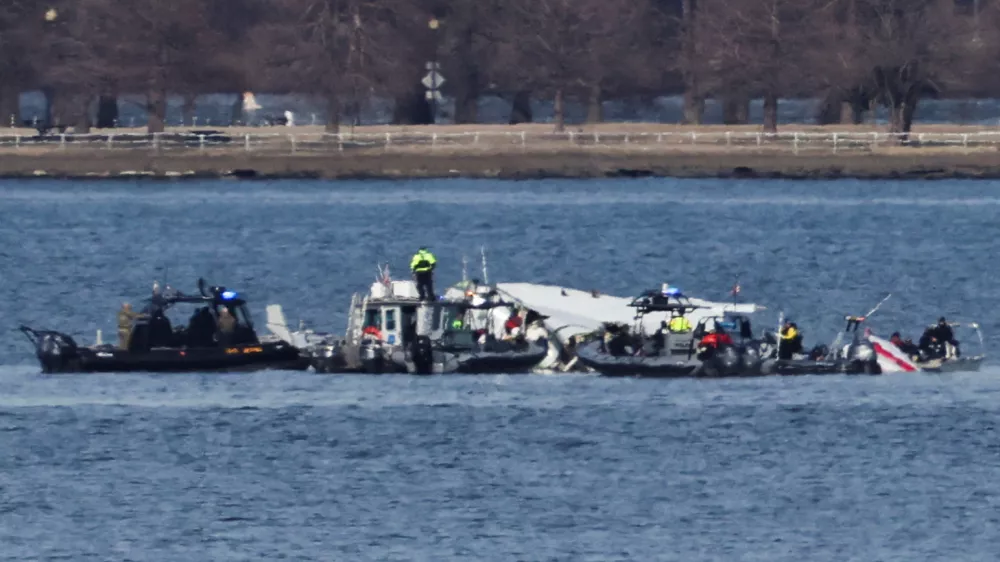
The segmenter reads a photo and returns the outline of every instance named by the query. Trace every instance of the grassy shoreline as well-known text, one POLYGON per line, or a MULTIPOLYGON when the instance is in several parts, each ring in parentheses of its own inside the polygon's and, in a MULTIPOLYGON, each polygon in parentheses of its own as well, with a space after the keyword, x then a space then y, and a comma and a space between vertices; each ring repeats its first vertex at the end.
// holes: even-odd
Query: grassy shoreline
MULTIPOLYGON (((525 126, 364 127, 354 133, 443 134, 482 132, 484 136, 474 144, 437 145, 339 146, 334 142, 311 152, 277 143, 245 151, 240 143, 222 147, 158 150, 147 148, 104 148, 99 144, 57 144, 6 146, 0 148, 0 178, 209 178, 230 177, 253 178, 393 179, 461 177, 510 179, 623 177, 778 178, 821 179, 846 178, 885 179, 1000 178, 1000 132, 996 140, 969 146, 925 143, 921 146, 845 145, 837 153, 827 144, 792 144, 787 141, 739 144, 720 141, 694 145, 671 142, 583 145, 540 137, 533 143, 513 144, 503 136, 524 131, 536 136, 551 133, 551 125, 535 124, 525 126)), ((756 134, 758 127, 689 127, 636 123, 612 123, 578 128, 580 133, 673 134, 756 134)), ((915 128, 914 135, 954 135, 992 133, 997 130, 976 126, 936 125, 915 128)), ((878 130, 869 126, 844 127, 788 126, 781 133, 870 133, 878 130)), ((318 134, 310 127, 254 129, 219 129, 230 135, 318 134)), ((99 131, 104 135, 137 131, 99 131)))

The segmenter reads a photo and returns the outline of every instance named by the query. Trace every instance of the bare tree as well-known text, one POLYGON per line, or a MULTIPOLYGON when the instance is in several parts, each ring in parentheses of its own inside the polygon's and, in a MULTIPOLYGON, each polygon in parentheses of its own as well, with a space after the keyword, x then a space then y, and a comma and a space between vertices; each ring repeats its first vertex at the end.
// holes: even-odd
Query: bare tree
POLYGON ((775 132, 778 124, 778 98, 784 95, 796 96, 811 93, 812 87, 801 54, 809 40, 809 29, 805 24, 815 5, 811 0, 701 0, 705 13, 712 13, 712 18, 702 18, 699 31, 705 39, 708 66, 712 72, 711 89, 723 95, 729 92, 744 92, 762 97, 764 101, 764 131, 775 132))
POLYGON ((280 10, 254 32, 255 41, 261 48, 257 52, 265 64, 267 83, 271 91, 303 93, 319 96, 326 101, 328 131, 338 131, 342 114, 356 115, 363 101, 378 92, 386 92, 385 82, 390 71, 392 58, 386 49, 398 43, 391 41, 389 7, 387 3, 364 0, 285 0, 280 6, 280 10))
POLYGON ((562 131, 565 125, 565 102, 568 95, 585 99, 599 94, 606 80, 615 70, 608 64, 623 64, 623 60, 614 61, 615 54, 622 55, 621 46, 629 44, 628 36, 642 11, 643 3, 635 0, 511 0, 506 4, 509 12, 505 19, 498 54, 503 66, 500 72, 508 84, 551 95, 554 100, 555 130, 562 131))

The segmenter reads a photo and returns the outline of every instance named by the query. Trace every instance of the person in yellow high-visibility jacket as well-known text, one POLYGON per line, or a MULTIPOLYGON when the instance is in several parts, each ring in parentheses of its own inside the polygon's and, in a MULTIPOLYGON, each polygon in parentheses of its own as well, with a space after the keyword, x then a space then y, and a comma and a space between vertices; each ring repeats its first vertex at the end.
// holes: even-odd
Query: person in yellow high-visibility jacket
POLYGON ((690 323, 686 317, 682 315, 672 316, 668 325, 669 331, 673 333, 685 333, 691 331, 691 327, 690 323))
POLYGON ((420 247, 418 251, 411 260, 411 270, 415 278, 420 299, 424 301, 434 301, 435 297, 433 286, 433 271, 436 266, 436 257, 425 247, 420 247))

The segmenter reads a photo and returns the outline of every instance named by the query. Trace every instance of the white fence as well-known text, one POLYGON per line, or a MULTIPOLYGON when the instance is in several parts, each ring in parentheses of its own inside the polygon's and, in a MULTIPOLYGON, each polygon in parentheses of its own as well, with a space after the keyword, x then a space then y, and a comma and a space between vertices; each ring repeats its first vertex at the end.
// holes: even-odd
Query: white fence
POLYGON ((919 146, 950 147, 969 150, 1000 147, 1000 131, 985 131, 965 133, 912 133, 908 136, 881 132, 782 132, 776 133, 750 132, 590 132, 570 131, 559 133, 520 131, 445 132, 327 133, 250 133, 229 134, 223 131, 211 133, 108 134, 0 135, 0 150, 63 150, 86 149, 168 151, 224 151, 298 153, 324 153, 360 150, 431 150, 444 149, 476 151, 518 150, 617 149, 632 151, 682 150, 707 151, 788 151, 798 153, 871 151, 880 147, 904 144, 919 146))

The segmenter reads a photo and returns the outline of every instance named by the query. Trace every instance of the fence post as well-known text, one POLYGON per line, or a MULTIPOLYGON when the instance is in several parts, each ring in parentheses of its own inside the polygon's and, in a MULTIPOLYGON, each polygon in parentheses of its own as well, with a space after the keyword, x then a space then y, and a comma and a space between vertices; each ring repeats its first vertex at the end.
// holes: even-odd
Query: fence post
POLYGON ((473 143, 474 145, 478 145, 479 143, 480 135, 480 131, 479 133, 478 131, 474 133, 474 138, 473 143))
POLYGON ((246 153, 251 151, 251 147, 250 134, 246 132, 245 137, 245 149, 246 153))
POLYGON ((15 135, 15 148, 19 149, 20 147, 20 143, 21 139, 20 135, 15 135))
POLYGON ((726 141, 726 145, 727 147, 731 147, 731 138, 732 134, 731 131, 726 131, 725 135, 726 141))
POLYGON ((663 133, 661 132, 659 133, 657 133, 657 142, 658 144, 662 144, 663 138, 663 133))
POLYGON ((758 131, 756 134, 756 144, 759 149, 762 145, 762 133, 758 131))
POLYGON ((65 150, 66 146, 66 134, 61 132, 60 137, 60 148, 64 150, 65 150))
POLYGON ((293 134, 288 136, 291 144, 291 151, 294 155, 297 151, 297 140, 296 135, 293 134))
POLYGON ((970 136, 966 133, 962 133, 962 142, 963 148, 966 152, 968 149, 968 136, 970 136))
POLYGON ((159 133, 154 132, 153 134, 152 132, 152 147, 154 151, 158 151, 159 149, 159 133))
POLYGON ((624 144, 629 144, 629 133, 626 132, 624 138, 624 144))
POLYGON ((697 133, 693 131, 691 133, 691 138, 693 146, 697 141, 697 133))
POLYGON ((878 141, 878 132, 873 132, 872 135, 872 148, 876 148, 878 141))
POLYGON ((797 131, 793 132, 793 154, 798 154, 799 150, 799 134, 797 131))
POLYGON ((575 132, 573 131, 569 131, 568 133, 568 137, 570 144, 575 144, 575 132))
POLYGON ((838 133, 834 132, 832 135, 833 151, 834 155, 838 153, 838 133))
POLYGON ((432 132, 432 148, 436 148, 438 135, 435 131, 433 134, 432 132))
POLYGON ((344 149, 343 134, 339 132, 336 134, 338 141, 338 151, 342 153, 344 149))
POLYGON ((521 143, 522 151, 526 150, 526 132, 522 130, 520 134, 521 138, 521 143))
POLYGON ((205 148, 205 136, 204 134, 200 134, 198 135, 199 141, 199 147, 200 151, 204 152, 205 148))
POLYGON ((594 143, 595 145, 599 145, 600 142, 599 137, 599 133, 595 131, 593 135, 594 137, 594 143))
POLYGON ((113 149, 113 141, 114 137, 113 133, 108 135, 107 143, 107 147, 109 150, 113 149))
POLYGON ((388 148, 391 146, 391 133, 386 131, 385 136, 385 147, 388 148))

